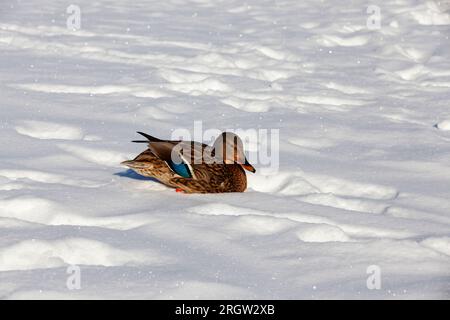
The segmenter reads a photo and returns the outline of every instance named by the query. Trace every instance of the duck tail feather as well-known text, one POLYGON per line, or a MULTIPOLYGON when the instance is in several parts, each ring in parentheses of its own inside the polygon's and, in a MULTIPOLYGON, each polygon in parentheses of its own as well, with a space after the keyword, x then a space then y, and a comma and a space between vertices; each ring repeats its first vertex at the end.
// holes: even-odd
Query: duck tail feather
POLYGON ((159 139, 148 134, 138 131, 137 133, 143 136, 149 140, 145 142, 151 141, 149 142, 158 142, 163 141, 159 139))

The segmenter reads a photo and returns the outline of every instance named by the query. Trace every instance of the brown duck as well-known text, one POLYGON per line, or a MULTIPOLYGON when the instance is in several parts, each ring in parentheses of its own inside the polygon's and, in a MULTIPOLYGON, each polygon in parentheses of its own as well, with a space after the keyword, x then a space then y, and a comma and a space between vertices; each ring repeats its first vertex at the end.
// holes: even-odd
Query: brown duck
POLYGON ((125 165, 143 176, 152 177, 166 185, 175 188, 177 192, 194 193, 208 193, 241 192, 245 191, 247 187, 247 179, 244 169, 254 173, 256 169, 246 160, 241 139, 233 133, 223 132, 216 140, 212 146, 192 141, 180 141, 162 140, 141 132, 137 132, 148 139, 132 142, 148 143, 148 149, 138 155, 135 159, 121 162, 125 165))

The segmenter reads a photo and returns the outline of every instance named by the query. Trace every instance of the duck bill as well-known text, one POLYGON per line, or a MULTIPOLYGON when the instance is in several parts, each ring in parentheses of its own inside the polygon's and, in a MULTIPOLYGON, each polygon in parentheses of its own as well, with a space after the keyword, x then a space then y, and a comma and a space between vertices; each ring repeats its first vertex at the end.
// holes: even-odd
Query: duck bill
POLYGON ((245 163, 240 165, 244 168, 244 169, 253 173, 257 172, 256 171, 256 169, 246 160, 248 159, 245 159, 245 163))

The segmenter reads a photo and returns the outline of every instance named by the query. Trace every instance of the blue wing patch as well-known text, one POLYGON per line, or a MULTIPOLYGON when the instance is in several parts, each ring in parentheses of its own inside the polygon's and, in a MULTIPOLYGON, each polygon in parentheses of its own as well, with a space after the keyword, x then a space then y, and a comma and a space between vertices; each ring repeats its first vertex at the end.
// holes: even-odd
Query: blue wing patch
POLYGON ((187 178, 192 178, 192 175, 187 164, 183 163, 174 163, 174 162, 170 160, 166 162, 172 170, 176 173, 182 177, 187 178))

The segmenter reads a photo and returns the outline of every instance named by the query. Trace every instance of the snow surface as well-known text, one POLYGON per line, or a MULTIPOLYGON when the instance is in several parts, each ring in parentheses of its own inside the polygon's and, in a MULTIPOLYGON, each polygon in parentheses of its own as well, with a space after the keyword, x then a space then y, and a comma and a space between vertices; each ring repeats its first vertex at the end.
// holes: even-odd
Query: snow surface
POLYGON ((450 298, 450 21, 448 1, 369 1, 381 9, 381 29, 368 28, 368 1, 198 0, 146 1, 74 1, 81 9, 81 29, 76 31, 66 28, 66 1, 4 0, 0 8, 0 154, 0 298, 292 298, 450 298), (119 163, 140 153, 144 146, 130 143, 138 129, 165 139, 177 128, 193 129, 194 121, 203 121, 203 128, 232 129, 280 129, 280 170, 257 167, 256 175, 249 174, 249 190, 241 194, 184 195, 121 167, 119 163), (81 269, 81 290, 69 290, 66 285, 68 265, 78 265, 81 269), (381 289, 369 290, 366 283, 372 265, 381 270, 381 289))

